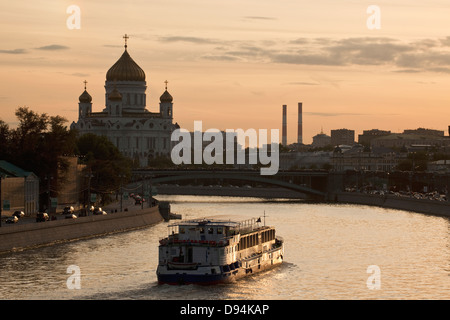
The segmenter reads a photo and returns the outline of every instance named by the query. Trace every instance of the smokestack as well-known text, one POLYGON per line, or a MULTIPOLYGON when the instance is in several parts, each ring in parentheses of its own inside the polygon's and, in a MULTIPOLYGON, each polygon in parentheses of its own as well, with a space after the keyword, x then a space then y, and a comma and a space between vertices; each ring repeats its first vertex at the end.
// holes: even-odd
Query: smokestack
POLYGON ((287 146, 287 105, 283 105, 283 112, 282 129, 282 144, 283 146, 287 146))
POLYGON ((298 144, 303 144, 303 136, 302 119, 302 102, 298 103, 298 140, 298 144))

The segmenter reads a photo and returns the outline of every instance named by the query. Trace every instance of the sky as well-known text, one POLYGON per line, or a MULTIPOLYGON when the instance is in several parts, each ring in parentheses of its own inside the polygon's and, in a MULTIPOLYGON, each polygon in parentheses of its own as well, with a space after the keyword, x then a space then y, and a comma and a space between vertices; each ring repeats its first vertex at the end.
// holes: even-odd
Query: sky
POLYGON ((18 123, 14 113, 18 107, 26 106, 36 112, 67 117, 68 125, 78 118, 78 98, 84 89, 83 81, 87 81, 87 89, 93 98, 93 112, 104 109, 106 72, 123 54, 124 34, 129 35, 128 52, 146 73, 147 89, 147 110, 159 112, 159 98, 164 91, 164 80, 168 81, 168 90, 174 98, 174 119, 182 128, 193 130, 194 121, 203 120, 203 129, 279 129, 281 134, 282 105, 288 105, 288 143, 297 141, 297 103, 303 102, 303 142, 309 144, 315 134, 343 128, 355 130, 356 136, 364 130, 377 129, 399 132, 420 127, 447 131, 450 124, 450 2, 437 0, 425 1, 410 0, 376 1, 228 0, 150 0, 119 1, 115 0, 20 0, 10 1, 0 0, 0 118, 12 127, 18 123), (80 8, 79 29, 68 28, 67 20, 72 21, 73 12, 66 9, 72 4, 80 8), (367 21, 374 17, 373 11, 366 11, 372 4, 379 8, 379 29, 368 28, 367 21))

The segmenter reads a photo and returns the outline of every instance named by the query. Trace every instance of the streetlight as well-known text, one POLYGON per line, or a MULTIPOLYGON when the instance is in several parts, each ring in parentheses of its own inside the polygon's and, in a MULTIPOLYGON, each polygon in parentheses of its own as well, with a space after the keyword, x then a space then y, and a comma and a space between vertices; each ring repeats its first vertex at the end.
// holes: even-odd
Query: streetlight
POLYGON ((47 181, 47 193, 48 197, 47 202, 47 213, 50 214, 51 208, 51 181, 53 180, 53 176, 46 175, 44 179, 47 181))
POLYGON ((118 176, 120 179, 120 184, 121 182, 120 189, 120 197, 121 195, 120 202, 120 212, 124 211, 123 210, 123 178, 126 178, 126 175, 124 174, 119 174, 118 176))
POLYGON ((91 169, 90 169, 88 174, 87 174, 84 176, 88 178, 88 209, 88 213, 86 214, 90 215, 89 214, 91 203, 91 178, 95 177, 94 176, 91 171, 91 169))

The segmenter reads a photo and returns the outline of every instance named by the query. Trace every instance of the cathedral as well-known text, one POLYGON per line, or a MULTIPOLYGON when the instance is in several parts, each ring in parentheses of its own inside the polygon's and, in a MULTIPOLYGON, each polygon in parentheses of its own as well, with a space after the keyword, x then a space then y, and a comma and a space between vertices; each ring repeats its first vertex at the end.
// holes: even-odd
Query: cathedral
POLYGON ((100 112, 92 112, 92 98, 86 89, 86 80, 84 92, 79 96, 79 110, 78 121, 71 124, 71 129, 76 129, 81 134, 91 133, 106 136, 120 151, 124 155, 138 161, 141 167, 146 167, 152 158, 160 156, 169 156, 172 148, 171 137, 172 132, 179 127, 173 120, 173 99, 167 90, 167 80, 164 93, 160 97, 159 112, 151 112, 146 109, 146 74, 131 57, 127 50, 127 35, 125 35, 125 49, 122 55, 118 60, 106 73, 105 90, 105 108, 100 112))

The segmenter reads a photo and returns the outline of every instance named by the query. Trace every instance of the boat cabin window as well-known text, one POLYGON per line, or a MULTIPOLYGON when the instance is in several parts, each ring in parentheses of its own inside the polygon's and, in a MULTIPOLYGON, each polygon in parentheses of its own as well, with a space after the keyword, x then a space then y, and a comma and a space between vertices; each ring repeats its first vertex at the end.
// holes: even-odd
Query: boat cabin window
POLYGON ((209 229, 208 227, 208 234, 213 234, 213 231, 214 229, 210 227, 209 229))
POLYGON ((223 228, 222 227, 218 227, 217 230, 217 234, 223 234, 223 228))
POLYGON ((202 227, 200 227, 199 232, 200 230, 200 234, 204 234, 205 233, 205 229, 202 227))
POLYGON ((182 227, 179 228, 179 233, 182 234, 186 233, 185 232, 185 229, 182 227))

